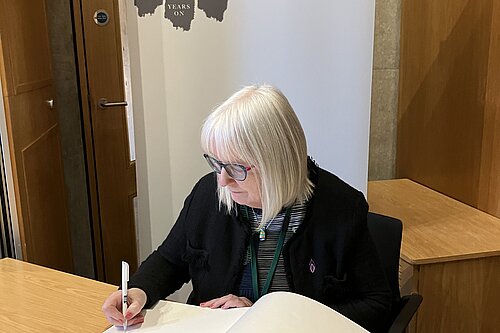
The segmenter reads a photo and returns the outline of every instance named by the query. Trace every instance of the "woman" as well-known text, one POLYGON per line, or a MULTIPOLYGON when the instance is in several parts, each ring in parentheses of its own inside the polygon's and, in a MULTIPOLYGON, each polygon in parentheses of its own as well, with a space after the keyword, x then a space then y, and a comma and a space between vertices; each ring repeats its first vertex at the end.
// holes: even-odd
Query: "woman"
MULTIPOLYGON (((363 195, 332 174, 320 168, 308 157, 305 137, 299 121, 285 96, 278 90, 270 86, 248 86, 237 92, 210 114, 203 126, 201 140, 205 158, 214 172, 202 177, 185 201, 184 206, 172 230, 161 246, 148 257, 130 279, 128 296, 130 305, 126 315, 129 325, 143 322, 140 309, 151 306, 169 295, 191 280, 193 288, 187 303, 214 308, 250 307, 253 302, 265 293, 281 290, 302 294, 326 304, 371 331, 376 330, 390 312, 391 294, 366 226, 367 204, 363 195)), ((117 291, 110 296, 102 306, 110 323, 122 326, 124 319, 120 311, 121 292, 117 291)))

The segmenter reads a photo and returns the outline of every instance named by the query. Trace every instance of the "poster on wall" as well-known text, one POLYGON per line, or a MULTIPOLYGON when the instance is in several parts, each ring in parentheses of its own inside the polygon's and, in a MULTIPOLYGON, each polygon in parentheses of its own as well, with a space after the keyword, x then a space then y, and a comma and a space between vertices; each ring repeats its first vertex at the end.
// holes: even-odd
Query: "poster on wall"
MULTIPOLYGON (((196 5, 194 0, 164 0, 138 0, 134 0, 134 4, 137 8, 139 17, 143 17, 148 14, 152 16, 158 7, 163 6, 165 11, 164 17, 172 23, 173 27, 187 31, 191 30, 191 24, 195 17, 195 9, 196 5)), ((209 18, 213 18, 217 21, 222 22, 228 4, 228 0, 197 0, 197 8, 209 18)))

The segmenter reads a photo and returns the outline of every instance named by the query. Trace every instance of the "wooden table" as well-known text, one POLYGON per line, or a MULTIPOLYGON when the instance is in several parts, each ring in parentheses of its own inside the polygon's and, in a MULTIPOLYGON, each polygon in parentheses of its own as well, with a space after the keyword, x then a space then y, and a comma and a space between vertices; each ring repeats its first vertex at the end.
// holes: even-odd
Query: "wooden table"
POLYGON ((0 332, 101 332, 110 326, 101 311, 101 307, 104 299, 117 288, 111 285, 31 264, 13 259, 4 258, 0 260, 0 332))
POLYGON ((401 283, 402 293, 417 292, 423 296, 423 300, 409 331, 430 333, 435 332, 500 332, 500 219, 480 211, 416 183, 406 179, 399 180, 371 181, 368 185, 368 201, 370 205, 370 211, 399 218, 403 223, 403 235, 401 251, 401 283))

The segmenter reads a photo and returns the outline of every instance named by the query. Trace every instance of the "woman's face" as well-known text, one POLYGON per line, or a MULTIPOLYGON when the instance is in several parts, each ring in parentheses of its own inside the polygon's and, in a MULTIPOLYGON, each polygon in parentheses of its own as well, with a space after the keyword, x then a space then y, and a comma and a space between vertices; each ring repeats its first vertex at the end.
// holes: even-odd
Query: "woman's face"
POLYGON ((217 174, 217 178, 219 186, 225 187, 230 191, 232 199, 239 204, 244 205, 255 208, 262 208, 262 204, 261 195, 259 188, 259 183, 260 181, 254 167, 248 171, 246 179, 243 181, 237 181, 230 177, 227 173, 223 167, 220 174, 217 174))

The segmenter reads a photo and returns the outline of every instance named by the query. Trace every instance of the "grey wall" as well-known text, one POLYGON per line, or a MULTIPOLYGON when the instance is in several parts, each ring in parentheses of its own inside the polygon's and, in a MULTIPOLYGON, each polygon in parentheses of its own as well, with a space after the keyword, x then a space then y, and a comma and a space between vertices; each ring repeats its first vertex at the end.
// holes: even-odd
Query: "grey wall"
POLYGON ((390 179, 395 178, 395 167, 397 132, 399 61, 400 17, 401 0, 376 0, 375 29, 372 87, 369 157, 368 174, 369 180, 390 179))

